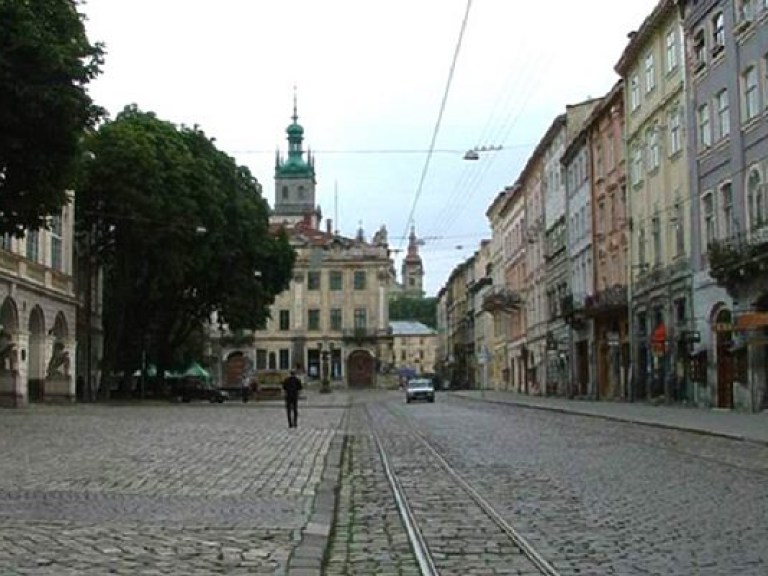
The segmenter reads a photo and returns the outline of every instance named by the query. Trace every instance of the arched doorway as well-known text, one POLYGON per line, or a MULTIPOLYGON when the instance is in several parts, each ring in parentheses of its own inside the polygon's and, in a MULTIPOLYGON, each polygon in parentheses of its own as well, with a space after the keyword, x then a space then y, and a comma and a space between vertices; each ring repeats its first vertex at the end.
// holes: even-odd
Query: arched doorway
POLYGON ((19 327, 18 322, 18 312, 15 304, 11 297, 6 297, 0 308, 0 404, 15 406, 24 401, 19 388, 19 368, 18 345, 17 340, 19 327))
POLYGON ((54 339, 46 370, 44 394, 46 400, 72 401, 75 397, 74 382, 70 373, 70 352, 67 347, 69 343, 67 322, 64 314, 60 311, 56 316, 53 327, 48 333, 54 339))
POLYGON ((43 311, 40 306, 35 306, 32 310, 30 315, 28 328, 29 332, 28 355, 28 374, 27 378, 28 386, 28 396, 30 402, 42 401, 44 394, 45 370, 44 362, 45 360, 45 324, 43 311))
POLYGON ((251 371, 252 365, 251 360, 241 351, 234 351, 227 355, 224 365, 224 388, 235 388, 239 389, 243 383, 243 379, 248 377, 251 371))
POLYGON ((351 353, 347 360, 347 376, 350 387, 372 387, 374 382, 374 359, 370 352, 363 350, 356 350, 351 353))
POLYGON ((733 368, 732 345, 732 313, 726 309, 721 309, 715 317, 716 350, 717 386, 716 399, 718 408, 731 408, 733 405, 733 368))

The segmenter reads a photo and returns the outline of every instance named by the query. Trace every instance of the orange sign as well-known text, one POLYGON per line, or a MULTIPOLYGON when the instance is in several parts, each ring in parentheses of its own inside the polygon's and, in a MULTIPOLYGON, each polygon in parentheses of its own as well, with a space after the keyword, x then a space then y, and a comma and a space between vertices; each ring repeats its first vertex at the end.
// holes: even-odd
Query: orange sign
POLYGON ((750 313, 746 313, 741 315, 736 318, 736 330, 755 330, 768 327, 768 312, 752 312, 750 313))

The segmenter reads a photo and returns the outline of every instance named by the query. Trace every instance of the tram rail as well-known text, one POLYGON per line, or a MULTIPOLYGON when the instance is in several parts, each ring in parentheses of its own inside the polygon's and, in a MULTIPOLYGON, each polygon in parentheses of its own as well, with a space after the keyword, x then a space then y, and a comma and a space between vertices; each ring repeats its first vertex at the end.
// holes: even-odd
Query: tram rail
MULTIPOLYGON (((535 548, 527 539, 499 514, 492 504, 486 500, 476 488, 460 474, 423 434, 417 430, 402 416, 391 409, 387 408, 388 413, 404 423, 411 435, 416 438, 442 470, 448 474, 459 488, 474 502, 499 530, 505 534, 509 539, 541 574, 547 576, 559 576, 559 572, 535 548)), ((399 511, 422 574, 426 576, 439 576, 438 563, 431 552, 428 540, 424 535, 402 483, 392 463, 367 405, 365 409, 371 432, 399 511)))

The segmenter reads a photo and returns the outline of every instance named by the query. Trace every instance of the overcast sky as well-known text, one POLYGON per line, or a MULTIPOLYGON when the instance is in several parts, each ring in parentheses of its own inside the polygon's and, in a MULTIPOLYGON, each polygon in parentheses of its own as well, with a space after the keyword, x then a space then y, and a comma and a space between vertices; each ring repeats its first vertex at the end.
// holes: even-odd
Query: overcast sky
POLYGON ((294 84, 297 88, 299 122, 305 127, 305 143, 316 155, 318 201, 326 218, 336 218, 339 232, 352 237, 361 223, 368 239, 383 223, 388 228, 392 248, 404 248, 411 213, 421 239, 427 295, 435 295, 456 265, 472 254, 491 231, 484 213, 495 194, 514 181, 541 136, 565 105, 604 95, 618 79, 613 69, 627 43, 627 33, 638 28, 657 2, 653 0, 473 0, 431 160, 428 155, 468 0, 89 0, 83 7, 89 39, 106 44, 104 73, 91 85, 91 96, 114 117, 124 106, 132 103, 176 124, 199 125, 224 150, 253 171, 273 206, 275 149, 286 150, 285 131, 292 113, 294 84), (504 146, 501 151, 481 153, 478 162, 463 161, 464 151, 477 146, 504 146))

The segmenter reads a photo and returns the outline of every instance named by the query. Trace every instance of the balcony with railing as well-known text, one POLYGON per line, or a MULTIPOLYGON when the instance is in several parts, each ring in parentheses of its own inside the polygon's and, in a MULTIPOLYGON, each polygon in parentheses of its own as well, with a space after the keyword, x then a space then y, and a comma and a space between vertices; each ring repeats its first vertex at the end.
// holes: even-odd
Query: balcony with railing
POLYGON ((496 287, 484 296, 482 301, 481 308, 484 312, 495 313, 503 312, 508 313, 521 309, 523 305, 523 300, 521 295, 518 291, 503 287, 496 287))
POLYGON ((356 327, 342 330, 342 338, 347 341, 360 342, 374 341, 381 338, 391 336, 392 332, 390 328, 381 329, 366 327, 356 327))
POLYGON ((768 226, 764 225, 747 233, 739 233, 728 238, 711 242, 708 247, 709 274, 719 284, 731 292, 743 286, 768 280, 768 226))
POLYGON ((626 308, 628 303, 627 294, 627 288, 625 285, 615 284, 585 298, 585 311, 588 316, 594 316, 602 314, 614 313, 626 308))

